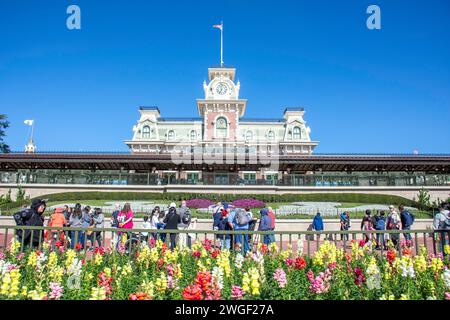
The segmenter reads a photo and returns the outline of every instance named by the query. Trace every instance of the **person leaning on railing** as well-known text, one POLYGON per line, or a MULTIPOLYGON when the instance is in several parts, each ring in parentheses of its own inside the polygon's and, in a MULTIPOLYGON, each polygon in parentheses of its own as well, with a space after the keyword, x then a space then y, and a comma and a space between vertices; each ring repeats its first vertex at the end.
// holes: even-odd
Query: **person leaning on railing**
MULTIPOLYGON (((43 214, 46 209, 46 200, 38 199, 34 199, 29 209, 24 209, 14 214, 14 219, 17 226, 30 226, 43 227, 44 223, 44 219, 43 214)), ((24 247, 30 246, 33 247, 39 247, 40 242, 43 238, 43 230, 30 230, 16 229, 16 237, 19 242, 23 243, 24 247)))
POLYGON ((439 212, 434 216, 433 223, 433 229, 435 232, 435 239, 439 241, 439 248, 440 252, 444 252, 444 245, 448 243, 445 236, 445 232, 441 232, 444 230, 450 230, 450 203, 442 203, 439 207, 439 212))

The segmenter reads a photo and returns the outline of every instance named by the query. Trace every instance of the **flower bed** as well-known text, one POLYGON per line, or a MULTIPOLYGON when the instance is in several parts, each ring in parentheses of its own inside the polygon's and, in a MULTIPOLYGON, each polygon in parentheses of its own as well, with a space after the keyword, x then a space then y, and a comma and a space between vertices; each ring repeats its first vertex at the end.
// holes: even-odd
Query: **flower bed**
POLYGON ((301 253, 303 243, 299 242, 299 251, 285 250, 280 252, 274 244, 270 246, 259 245, 256 251, 245 256, 215 249, 209 241, 194 243, 192 250, 187 249, 171 251, 160 241, 152 241, 149 245, 141 244, 137 252, 131 256, 108 250, 98 249, 87 259, 83 253, 59 247, 56 251, 51 251, 47 243, 42 251, 30 251, 19 253, 19 243, 13 242, 8 250, 0 255, 0 299, 127 299, 136 300, 159 299, 188 299, 192 300, 233 299, 442 299, 450 299, 450 278, 449 261, 439 256, 428 255, 422 247, 419 255, 412 256, 412 251, 405 247, 401 259, 392 248, 383 256, 373 253, 366 247, 354 242, 348 252, 336 248, 333 243, 325 242, 310 259, 301 253))
POLYGON ((214 202, 208 199, 199 198, 195 198, 193 199, 187 200, 186 203, 187 207, 191 208, 200 209, 204 209, 209 207, 212 205, 214 205, 214 202))
POLYGON ((255 199, 236 199, 238 200, 234 200, 231 204, 236 207, 241 208, 251 208, 249 209, 258 208, 264 208, 265 206, 265 202, 255 199))

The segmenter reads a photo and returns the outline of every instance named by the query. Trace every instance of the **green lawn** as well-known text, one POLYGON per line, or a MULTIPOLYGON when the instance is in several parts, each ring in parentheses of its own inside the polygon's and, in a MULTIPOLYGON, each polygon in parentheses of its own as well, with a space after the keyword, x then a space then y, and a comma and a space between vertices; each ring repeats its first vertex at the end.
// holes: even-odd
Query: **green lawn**
MULTIPOLYGON (((48 205, 53 206, 57 205, 62 206, 67 203, 80 203, 84 205, 89 205, 92 207, 99 207, 106 206, 106 203, 113 203, 118 202, 122 204, 127 201, 99 200, 83 200, 77 201, 71 200, 66 202, 58 201, 49 202, 48 205)), ((292 214, 290 215, 279 215, 277 219, 301 219, 312 220, 313 216, 305 214, 292 214)), ((194 218, 209 219, 212 215, 209 213, 199 212, 195 209, 190 210, 194 218)), ((286 205, 291 205, 291 202, 281 202, 277 203, 273 202, 269 202, 265 204, 273 209, 277 209, 281 206, 286 205)), ((415 211, 416 218, 431 218, 433 214, 423 211, 415 211)), ((2 215, 11 215, 18 211, 21 208, 15 207, 17 208, 8 208, 0 211, 2 215)), ((341 206, 350 208, 362 205, 366 205, 366 203, 360 203, 344 202, 341 206)), ((352 213, 350 214, 351 219, 361 219, 364 215, 364 211, 352 213)), ((150 203, 163 204, 170 202, 167 200, 141 200, 145 203, 150 203)), ((339 217, 337 212, 336 215, 328 216, 323 216, 324 219, 338 219, 339 217)), ((139 208, 135 208, 136 217, 143 217, 145 214, 139 212, 139 208)), ((260 217, 259 213, 259 209, 254 209, 252 210, 254 217, 260 217)), ((49 210, 46 215, 50 214, 49 210)))

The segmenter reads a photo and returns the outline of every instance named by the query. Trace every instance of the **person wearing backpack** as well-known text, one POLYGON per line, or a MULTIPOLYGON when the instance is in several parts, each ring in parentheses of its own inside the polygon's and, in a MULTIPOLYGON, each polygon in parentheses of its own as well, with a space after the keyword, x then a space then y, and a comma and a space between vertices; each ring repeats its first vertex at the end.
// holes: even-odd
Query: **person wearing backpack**
MULTIPOLYGON (((17 226, 32 226, 43 227, 44 223, 44 219, 43 214, 46 209, 46 201, 41 199, 34 199, 29 209, 25 208, 13 215, 17 226)), ((32 248, 39 247, 40 243, 40 239, 44 239, 43 234, 43 230, 26 230, 16 229, 16 238, 21 244, 23 240, 24 247, 31 246, 32 248)))
MULTIPOLYGON (((382 210, 379 215, 376 219, 375 229, 378 231, 381 231, 386 229, 386 223, 385 212, 386 211, 382 210)), ((377 244, 375 249, 377 250, 381 250, 381 245, 383 246, 383 250, 387 250, 384 235, 383 233, 377 233, 376 238, 376 240, 377 244)))
MULTIPOLYGON (((168 230, 176 230, 178 229, 178 225, 181 221, 180 215, 177 213, 176 204, 172 202, 169 207, 169 211, 165 218, 164 217, 165 229, 168 230)), ((169 233, 170 239, 170 250, 174 250, 176 246, 176 238, 177 234, 175 233, 169 233)))
MULTIPOLYGON (((324 229, 324 225, 323 220, 321 216, 320 212, 317 212, 317 213, 313 220, 312 226, 312 230, 319 231, 323 231, 324 229)), ((317 234, 317 240, 320 240, 320 234, 317 234)))
MULTIPOLYGON (((415 216, 407 210, 405 208, 403 205, 400 205, 399 207, 401 223, 402 223, 402 230, 411 230, 411 226, 413 225, 415 216)), ((412 240, 411 234, 409 233, 404 233, 405 240, 412 240)))
MULTIPOLYGON (((249 228, 249 223, 251 219, 247 212, 243 209, 241 208, 237 208, 239 209, 234 209, 235 213, 234 215, 233 226, 234 230, 248 230, 249 228)), ((249 247, 248 234, 236 234, 235 237, 235 245, 238 245, 243 247, 244 255, 244 257, 249 250, 249 247)))
MULTIPOLYGON (((178 225, 178 230, 180 230, 187 231, 191 222, 191 214, 190 209, 187 207, 185 199, 181 202, 181 206, 178 209, 178 213, 180 217, 180 222, 178 225)), ((181 249, 186 245, 190 248, 191 248, 191 236, 187 233, 179 233, 179 245, 181 249)))
MULTIPOLYGON (((389 208, 390 212, 387 219, 386 224, 386 230, 400 230, 400 227, 401 223, 400 218, 393 205, 390 205, 389 208)), ((394 245, 395 246, 397 246, 399 242, 399 234, 397 233, 391 233, 390 235, 390 239, 394 245)))
MULTIPOLYGON (((268 210, 267 208, 263 208, 260 212, 261 216, 259 227, 259 230, 262 231, 270 231, 271 229, 271 220, 269 216, 268 215, 268 210)), ((267 245, 269 245, 272 241, 272 240, 269 234, 264 234, 263 239, 263 243, 267 245)))
MULTIPOLYGON (((350 218, 349 213, 347 210, 340 215, 340 230, 343 231, 348 231, 350 228, 350 218)), ((349 240, 349 235, 347 234, 341 234, 341 240, 344 240, 344 237, 346 241, 349 240)))
MULTIPOLYGON (((214 222, 213 229, 219 231, 225 231, 232 230, 228 222, 228 207, 225 208, 225 206, 220 206, 214 215, 214 222)), ((224 249, 230 250, 231 244, 231 235, 229 234, 217 234, 217 239, 219 239, 221 243, 221 250, 226 250, 224 249)))
POLYGON ((444 246, 448 243, 445 239, 445 232, 442 232, 442 230, 450 230, 450 217, 449 204, 447 203, 442 203, 439 208, 439 212, 434 216, 433 223, 433 228, 435 236, 435 239, 438 240, 439 244, 439 248, 440 252, 444 252, 444 246))

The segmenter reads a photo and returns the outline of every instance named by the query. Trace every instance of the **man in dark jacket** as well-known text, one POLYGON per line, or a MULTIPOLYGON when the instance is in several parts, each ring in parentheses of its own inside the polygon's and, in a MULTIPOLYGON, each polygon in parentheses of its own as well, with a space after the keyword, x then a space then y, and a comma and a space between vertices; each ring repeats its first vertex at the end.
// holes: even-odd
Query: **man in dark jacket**
MULTIPOLYGON (((30 208, 22 210, 13 215, 17 226, 29 226, 42 227, 44 222, 43 214, 46 208, 46 201, 41 199, 35 199, 32 203, 30 208)), ((17 229, 16 234, 17 240, 22 243, 23 242, 24 247, 28 246, 35 247, 39 247, 39 242, 44 239, 43 234, 43 230, 34 230, 24 229, 26 230, 17 229)))
MULTIPOLYGON (((181 223, 181 219, 177 212, 175 203, 171 203, 169 208, 169 212, 168 213, 163 221, 166 225, 165 229, 170 230, 177 230, 178 228, 178 224, 181 223)), ((170 233, 170 249, 173 250, 176 246, 176 238, 177 234, 175 233, 170 233)))
MULTIPOLYGON (((268 209, 266 208, 264 208, 260 211, 261 217, 259 228, 260 231, 267 231, 271 230, 271 220, 269 216, 268 215, 268 209)), ((265 234, 263 237, 263 243, 269 245, 272 241, 270 240, 272 240, 269 234, 265 234)))
MULTIPOLYGON (((402 205, 399 206, 399 207, 401 223, 402 223, 402 230, 411 230, 411 227, 414 222, 414 215, 413 215, 402 205)), ((412 240, 411 234, 409 233, 404 233, 405 240, 412 240)))

